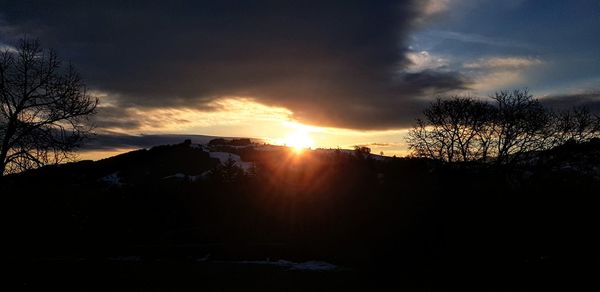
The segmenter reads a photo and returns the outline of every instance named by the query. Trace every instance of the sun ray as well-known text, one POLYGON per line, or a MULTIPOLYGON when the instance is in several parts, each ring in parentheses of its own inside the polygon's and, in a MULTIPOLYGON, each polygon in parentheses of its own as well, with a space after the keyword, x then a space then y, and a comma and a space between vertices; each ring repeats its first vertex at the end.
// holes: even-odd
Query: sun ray
POLYGON ((300 152, 305 149, 309 148, 314 147, 314 142, 307 132, 300 129, 296 129, 296 131, 288 135, 283 141, 283 145, 293 148, 296 152, 300 152))

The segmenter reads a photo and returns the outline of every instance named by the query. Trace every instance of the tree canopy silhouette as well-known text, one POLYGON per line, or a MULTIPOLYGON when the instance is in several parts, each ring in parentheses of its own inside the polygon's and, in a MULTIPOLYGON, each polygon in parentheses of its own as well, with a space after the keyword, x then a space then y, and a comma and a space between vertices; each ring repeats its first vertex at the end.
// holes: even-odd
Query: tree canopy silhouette
POLYGON ((98 100, 89 94, 83 81, 71 64, 65 66, 53 50, 43 50, 38 40, 22 39, 16 48, 9 48, 0 53, 0 175, 17 172, 51 163, 58 163, 70 158, 73 149, 79 146, 83 139, 91 133, 92 128, 88 117, 94 114, 98 100))
POLYGON ((497 92, 491 97, 492 103, 469 97, 453 97, 449 99, 439 98, 424 110, 424 119, 418 119, 414 128, 410 130, 407 140, 413 155, 450 162, 465 162, 470 161, 493 162, 499 164, 510 164, 518 162, 527 157, 528 153, 549 149, 569 141, 584 142, 600 135, 600 117, 593 115, 584 107, 556 113, 544 106, 525 89, 497 92))

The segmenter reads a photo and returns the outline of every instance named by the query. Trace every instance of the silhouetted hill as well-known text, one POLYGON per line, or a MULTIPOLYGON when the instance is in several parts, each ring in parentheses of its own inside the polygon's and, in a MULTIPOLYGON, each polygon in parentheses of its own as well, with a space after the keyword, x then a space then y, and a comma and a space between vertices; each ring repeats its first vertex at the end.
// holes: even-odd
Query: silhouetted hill
POLYGON ((600 216, 596 209, 600 200, 600 140, 582 144, 569 144, 537 154, 529 162, 511 167, 496 167, 484 164, 449 164, 425 159, 387 158, 339 150, 309 150, 299 153, 284 147, 248 143, 176 144, 135 151, 94 162, 86 161, 44 168, 5 177, 1 187, 6 213, 11 222, 6 234, 13 254, 26 261, 36 261, 58 255, 90 262, 132 261, 141 266, 167 260, 211 271, 221 263, 228 263, 225 272, 247 264, 286 269, 297 266, 290 262, 325 261, 352 271, 385 277, 399 274, 416 288, 425 281, 432 289, 475 285, 477 279, 501 290, 512 287, 520 280, 527 279, 526 288, 552 287, 567 275, 588 276, 592 271, 583 267, 598 262, 597 251, 600 243, 595 235, 600 216))
POLYGON ((40 182, 64 183, 68 184, 77 183, 89 184, 96 182, 100 183, 104 182, 110 184, 109 177, 112 175, 119 178, 124 183, 141 183, 158 179, 177 172, 183 172, 195 174, 200 174, 212 168, 219 162, 210 158, 208 153, 199 148, 191 147, 187 144, 158 146, 148 150, 144 149, 133 151, 97 161, 84 161, 45 167, 9 177, 8 180, 18 184, 34 180, 40 182))

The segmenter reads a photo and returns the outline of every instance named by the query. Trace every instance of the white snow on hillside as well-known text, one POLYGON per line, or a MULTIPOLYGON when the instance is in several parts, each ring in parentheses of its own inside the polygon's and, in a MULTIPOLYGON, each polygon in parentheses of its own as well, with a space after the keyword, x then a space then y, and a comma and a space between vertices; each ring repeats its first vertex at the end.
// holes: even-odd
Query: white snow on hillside
POLYGON ((287 262, 290 270, 301 270, 322 271, 330 271, 338 269, 338 267, 337 266, 330 263, 325 262, 321 261, 306 261, 308 262, 297 263, 291 262, 287 262))
POLYGON ((121 179, 119 176, 119 171, 112 173, 99 179, 99 181, 104 183, 110 186, 122 186, 121 179))
POLYGON ((181 173, 177 173, 172 175, 166 176, 162 178, 163 180, 168 179, 172 179, 181 181, 185 181, 194 182, 199 180, 205 178, 205 176, 204 174, 198 175, 189 175, 181 173))
POLYGON ((164 179, 184 179, 188 176, 182 173, 177 173, 175 174, 171 175, 161 178, 164 179))
POLYGON ((316 271, 333 271, 339 269, 339 267, 330 263, 325 262, 321 261, 312 261, 302 262, 298 263, 290 261, 282 260, 274 261, 267 260, 263 261, 217 261, 216 263, 238 264, 247 265, 261 265, 277 267, 287 270, 293 270, 316 271))
POLYGON ((252 162, 246 162, 242 161, 240 156, 235 154, 224 152, 209 152, 209 156, 212 158, 218 158, 221 164, 225 164, 229 159, 232 159, 238 167, 242 168, 245 171, 247 171, 254 167, 254 163, 252 162))

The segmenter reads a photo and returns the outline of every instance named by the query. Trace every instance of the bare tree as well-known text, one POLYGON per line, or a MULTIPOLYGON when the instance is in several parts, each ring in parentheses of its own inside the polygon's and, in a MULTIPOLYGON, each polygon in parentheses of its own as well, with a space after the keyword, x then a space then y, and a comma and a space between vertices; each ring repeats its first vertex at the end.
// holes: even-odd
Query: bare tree
POLYGON ((492 105, 480 100, 465 97, 456 97, 446 100, 439 99, 424 110, 424 119, 417 119, 416 125, 410 130, 407 140, 413 155, 450 162, 461 161, 471 161, 494 162, 498 164, 512 164, 523 160, 527 155, 559 145, 569 141, 584 142, 600 135, 600 117, 592 115, 586 108, 578 108, 558 114, 546 108, 525 89, 523 90, 501 91, 490 97, 495 101, 492 105))
POLYGON ((552 116, 551 112, 544 108, 539 101, 530 94, 527 89, 517 90, 496 92, 492 99, 496 100, 497 112, 495 119, 493 133, 496 141, 495 146, 496 162, 500 164, 506 164, 515 162, 522 158, 522 156, 533 151, 543 150, 552 147, 552 138, 556 131, 552 127, 552 116))
POLYGON ((578 143, 588 141, 593 138, 600 137, 600 116, 592 114, 586 107, 576 107, 568 111, 563 111, 554 115, 554 122, 557 133, 555 144, 562 144, 569 141, 578 143))
POLYGON ((357 157, 364 159, 368 158, 370 156, 371 150, 369 147, 362 145, 355 145, 354 148, 354 155, 357 157))
POLYGON ((98 99, 89 95, 84 84, 79 75, 71 65, 64 66, 53 50, 43 50, 37 40, 22 39, 16 49, 7 49, 0 53, 0 175, 17 172, 51 163, 59 163, 72 157, 72 150, 80 145, 83 139, 91 133, 92 128, 89 122, 89 116, 94 114, 98 99))
POLYGON ((470 98, 453 97, 449 100, 443 100, 439 98, 424 111, 425 120, 418 119, 416 126, 410 131, 408 141, 411 149, 416 156, 433 158, 449 162, 458 161, 469 161, 486 157, 490 146, 489 137, 483 134, 494 114, 493 108, 487 103, 470 98))

